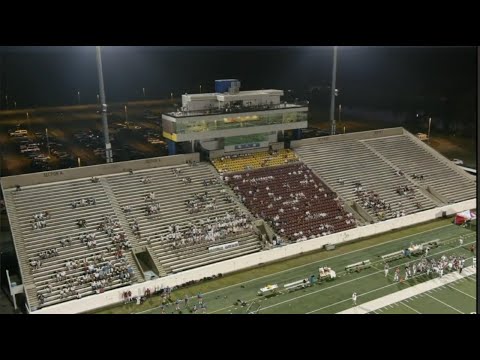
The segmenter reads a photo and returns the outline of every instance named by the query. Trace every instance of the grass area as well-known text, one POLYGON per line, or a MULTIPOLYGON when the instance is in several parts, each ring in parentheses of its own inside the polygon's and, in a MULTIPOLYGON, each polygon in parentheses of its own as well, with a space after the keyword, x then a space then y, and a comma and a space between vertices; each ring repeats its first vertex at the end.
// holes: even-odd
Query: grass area
POLYGON ((451 283, 415 296, 376 310, 372 313, 381 314, 456 314, 463 313, 468 314, 476 311, 476 276, 469 276, 451 283))
MULTIPOLYGON (((395 251, 403 249, 411 243, 419 243, 434 239, 451 240, 453 245, 445 245, 431 251, 431 255, 444 251, 468 254, 467 243, 474 241, 475 233, 470 230, 451 225, 451 218, 439 220, 369 238, 342 246, 332 251, 318 251, 282 261, 227 275, 221 278, 176 290, 172 294, 172 300, 183 299, 185 295, 194 296, 199 293, 204 294, 204 300, 208 305, 208 313, 245 313, 246 307, 236 307, 232 305, 238 299, 245 301, 249 304, 253 301, 261 299, 256 295, 260 288, 269 284, 278 284, 280 288, 285 283, 302 279, 313 274, 317 275, 319 265, 332 267, 338 274, 336 281, 318 285, 299 291, 262 299, 261 312, 284 313, 304 313, 320 309, 318 312, 338 312, 351 305, 349 301, 353 290, 363 294, 370 293, 361 301, 368 301, 367 297, 375 298, 400 289, 408 284, 396 284, 381 290, 374 290, 386 284, 381 269, 372 268, 357 274, 346 275, 341 272, 345 266, 363 260, 379 261, 379 256, 395 251), (463 248, 456 248, 456 241, 461 233, 468 235, 469 239, 463 248)), ((149 299, 142 305, 130 304, 118 306, 97 311, 96 313, 134 313, 146 311, 153 308, 152 312, 160 312, 156 307, 160 306, 162 299, 157 296, 149 299)), ((171 304, 167 312, 174 311, 171 304)))
POLYGON ((461 159, 464 161, 464 166, 476 168, 476 143, 470 139, 465 138, 461 137, 456 137, 440 135, 431 137, 430 146, 440 153, 446 157, 451 160, 454 158, 461 159))

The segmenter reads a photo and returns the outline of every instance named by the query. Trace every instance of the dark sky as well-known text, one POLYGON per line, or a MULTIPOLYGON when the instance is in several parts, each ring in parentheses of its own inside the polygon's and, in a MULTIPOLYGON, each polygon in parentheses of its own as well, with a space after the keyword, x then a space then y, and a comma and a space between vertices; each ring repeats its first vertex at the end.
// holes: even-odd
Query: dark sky
MULTIPOLYGON (((118 47, 105 47, 102 51, 107 102, 132 100, 140 98, 144 86, 148 97, 167 97, 171 90, 175 93, 198 92, 199 83, 204 91, 213 90, 214 80, 224 78, 239 78, 242 82, 242 89, 247 90, 263 88, 304 89, 312 85, 328 84, 331 80, 332 47, 118 47)), ((416 47, 339 47, 338 58, 337 86, 346 102, 369 105, 379 102, 384 104, 418 96, 433 97, 475 96, 476 78, 476 48, 416 47)), ((95 102, 98 91, 98 83, 94 46, 86 47, 0 47, 0 54, 4 60, 4 66, 0 58, 0 75, 4 73, 8 98, 17 100, 17 107, 74 104, 77 100, 77 91, 80 91, 82 103, 95 102)), ((4 98, 4 89, 0 88, 4 98)))

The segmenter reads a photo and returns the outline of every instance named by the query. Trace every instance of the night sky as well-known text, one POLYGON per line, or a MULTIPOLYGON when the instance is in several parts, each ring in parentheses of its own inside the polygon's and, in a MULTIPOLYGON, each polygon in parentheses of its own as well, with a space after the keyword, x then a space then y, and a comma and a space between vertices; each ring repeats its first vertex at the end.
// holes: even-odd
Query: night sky
MULTIPOLYGON (((168 97, 171 91, 177 94, 198 92, 200 83, 203 91, 213 91, 214 79, 237 78, 241 80, 243 90, 266 88, 293 89, 300 92, 314 85, 328 85, 331 80, 332 47, 105 47, 102 51, 107 102, 120 102, 142 98, 142 87, 146 88, 147 98, 168 97)), ((337 88, 341 89, 342 102, 358 106, 400 107, 411 100, 421 97, 428 99, 471 97, 474 105, 476 90, 476 48, 457 47, 453 48, 441 47, 339 47, 338 57, 337 88)), ((17 100, 17 107, 73 104, 77 102, 77 91, 81 91, 81 103, 95 103, 98 90, 98 83, 94 46, 84 47, 0 47, 0 74, 4 78, 0 87, 3 102, 5 87, 9 100, 17 100)))

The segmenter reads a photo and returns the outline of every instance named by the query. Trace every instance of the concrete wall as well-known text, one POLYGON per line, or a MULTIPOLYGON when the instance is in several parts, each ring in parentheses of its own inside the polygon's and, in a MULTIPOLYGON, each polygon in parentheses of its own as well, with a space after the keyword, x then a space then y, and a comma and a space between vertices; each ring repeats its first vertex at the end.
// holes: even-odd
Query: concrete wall
POLYGON ((320 143, 355 139, 360 140, 391 136, 399 135, 403 135, 405 130, 401 127, 397 127, 395 128, 390 128, 384 129, 343 134, 342 134, 312 138, 300 140, 291 141, 291 148, 295 148, 306 145, 310 145, 320 143))
POLYGON ((79 313, 119 303, 122 301, 122 295, 124 291, 130 290, 134 296, 143 294, 144 290, 148 288, 153 289, 157 287, 175 286, 193 280, 197 280, 220 273, 225 274, 288 257, 311 251, 320 249, 326 244, 340 244, 361 238, 380 234, 391 230, 413 225, 439 218, 444 214, 451 215, 464 210, 476 208, 476 198, 463 202, 429 210, 399 218, 392 219, 374 224, 349 230, 331 235, 252 254, 190 270, 176 274, 114 290, 101 294, 90 296, 83 299, 75 300, 34 311, 33 314, 46 314, 79 313))
POLYGON ((1 182, 3 189, 13 188, 17 184, 23 186, 43 184, 91 177, 127 172, 131 169, 134 171, 167 166, 172 166, 184 164, 188 161, 199 161, 199 153, 191 153, 193 154, 178 155, 127 161, 114 163, 72 168, 60 170, 21 175, 2 177, 1 182))

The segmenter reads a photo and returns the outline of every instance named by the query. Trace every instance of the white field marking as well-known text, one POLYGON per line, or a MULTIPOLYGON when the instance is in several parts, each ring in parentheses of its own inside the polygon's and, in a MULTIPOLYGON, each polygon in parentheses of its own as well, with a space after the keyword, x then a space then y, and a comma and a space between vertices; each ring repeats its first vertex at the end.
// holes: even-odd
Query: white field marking
MULTIPOLYGON (((324 309, 330 307, 344 302, 349 300, 351 299, 345 299, 333 304, 317 309, 306 313, 309 314, 310 314, 324 309)), ((362 294, 358 295, 358 297, 377 291, 393 285, 395 285, 398 283, 393 283, 388 285, 375 289, 362 294)), ((420 274, 413 277, 411 279, 422 276, 424 274, 420 274)), ((432 296, 427 293, 426 295, 430 296, 432 296)), ((272 307, 277 305, 273 305, 269 307, 272 307)), ((448 251, 449 250, 446 250, 442 252, 448 251)), ((440 254, 441 252, 440 252, 436 254, 440 254)), ((390 306, 393 308, 393 307, 391 304, 390 306)), ((439 301, 441 300, 435 299, 439 301)), ((447 306, 449 305, 447 304, 446 304, 447 306)))
MULTIPOLYGON (((262 310, 282 304, 307 296, 320 292, 336 287, 340 286, 344 284, 356 281, 360 279, 375 275, 379 272, 375 272, 355 279, 348 280, 344 282, 340 283, 324 288, 318 290, 310 293, 304 294, 299 296, 279 303, 273 304, 267 307, 263 307, 262 310)), ((224 308, 218 309, 210 313, 218 312, 229 308, 233 306, 233 305, 224 308)), ((253 299, 246 301, 248 302, 253 300, 255 299, 253 299)), ((350 298, 346 300, 351 300, 350 298)))
POLYGON ((416 310, 412 307, 408 305, 403 302, 401 302, 401 304, 412 310, 418 314, 422 314, 420 312, 416 310))
POLYGON ((464 314, 463 312, 444 302, 428 294, 425 294, 428 296, 441 303, 445 305, 462 314, 464 314))
POLYGON ((476 300, 476 298, 456 288, 450 285, 446 285, 449 287, 465 295, 466 296, 467 296, 475 300, 476 300))
MULTIPOLYGON (((373 273, 338 284, 334 285, 324 288, 305 294, 268 306, 263 308, 263 310, 273 307, 299 299, 308 296, 312 295, 325 290, 355 281, 359 280, 363 278, 378 274, 383 272, 385 270, 380 270, 373 273)), ((429 257, 453 250, 461 246, 456 246, 458 247, 446 249, 442 251, 428 256, 429 257)), ((211 313, 219 312, 233 307, 231 304, 230 306, 212 311, 211 313)), ((408 259, 408 261, 398 265, 399 266, 403 265, 412 261, 408 259)), ((425 274, 420 274, 414 277, 419 277, 425 274)), ((257 298, 254 298, 246 301, 249 302, 257 298)), ((396 282, 387 286, 393 285, 398 283, 396 282)), ((343 301, 350 300, 348 299, 343 301)))
MULTIPOLYGON (((386 244, 421 234, 431 232, 448 227, 455 227, 451 224, 447 224, 433 229, 427 230, 395 239, 384 242, 348 252, 343 254, 339 254, 322 260, 319 260, 287 269, 274 273, 265 275, 242 282, 234 284, 221 288, 210 291, 203 294, 203 295, 207 295, 236 286, 237 286, 251 282, 261 279, 275 276, 282 273, 320 263, 328 260, 347 255, 386 244)), ((154 310, 160 308, 160 305, 140 312, 134 314, 140 314, 154 310)), ((384 261, 380 260, 372 263, 372 264, 384 261)), ((472 236, 475 234, 469 234, 469 233, 465 236, 472 236)), ((450 240, 452 238, 448 238, 444 241, 450 240)), ((344 271, 337 274, 339 275, 345 272, 344 271)), ((234 306, 232 305, 228 307, 221 310, 234 306)), ((464 246, 469 245, 464 243, 464 246)), ((455 235, 456 238, 459 235, 455 235)), ((376 235, 381 236, 382 234, 376 235)))

